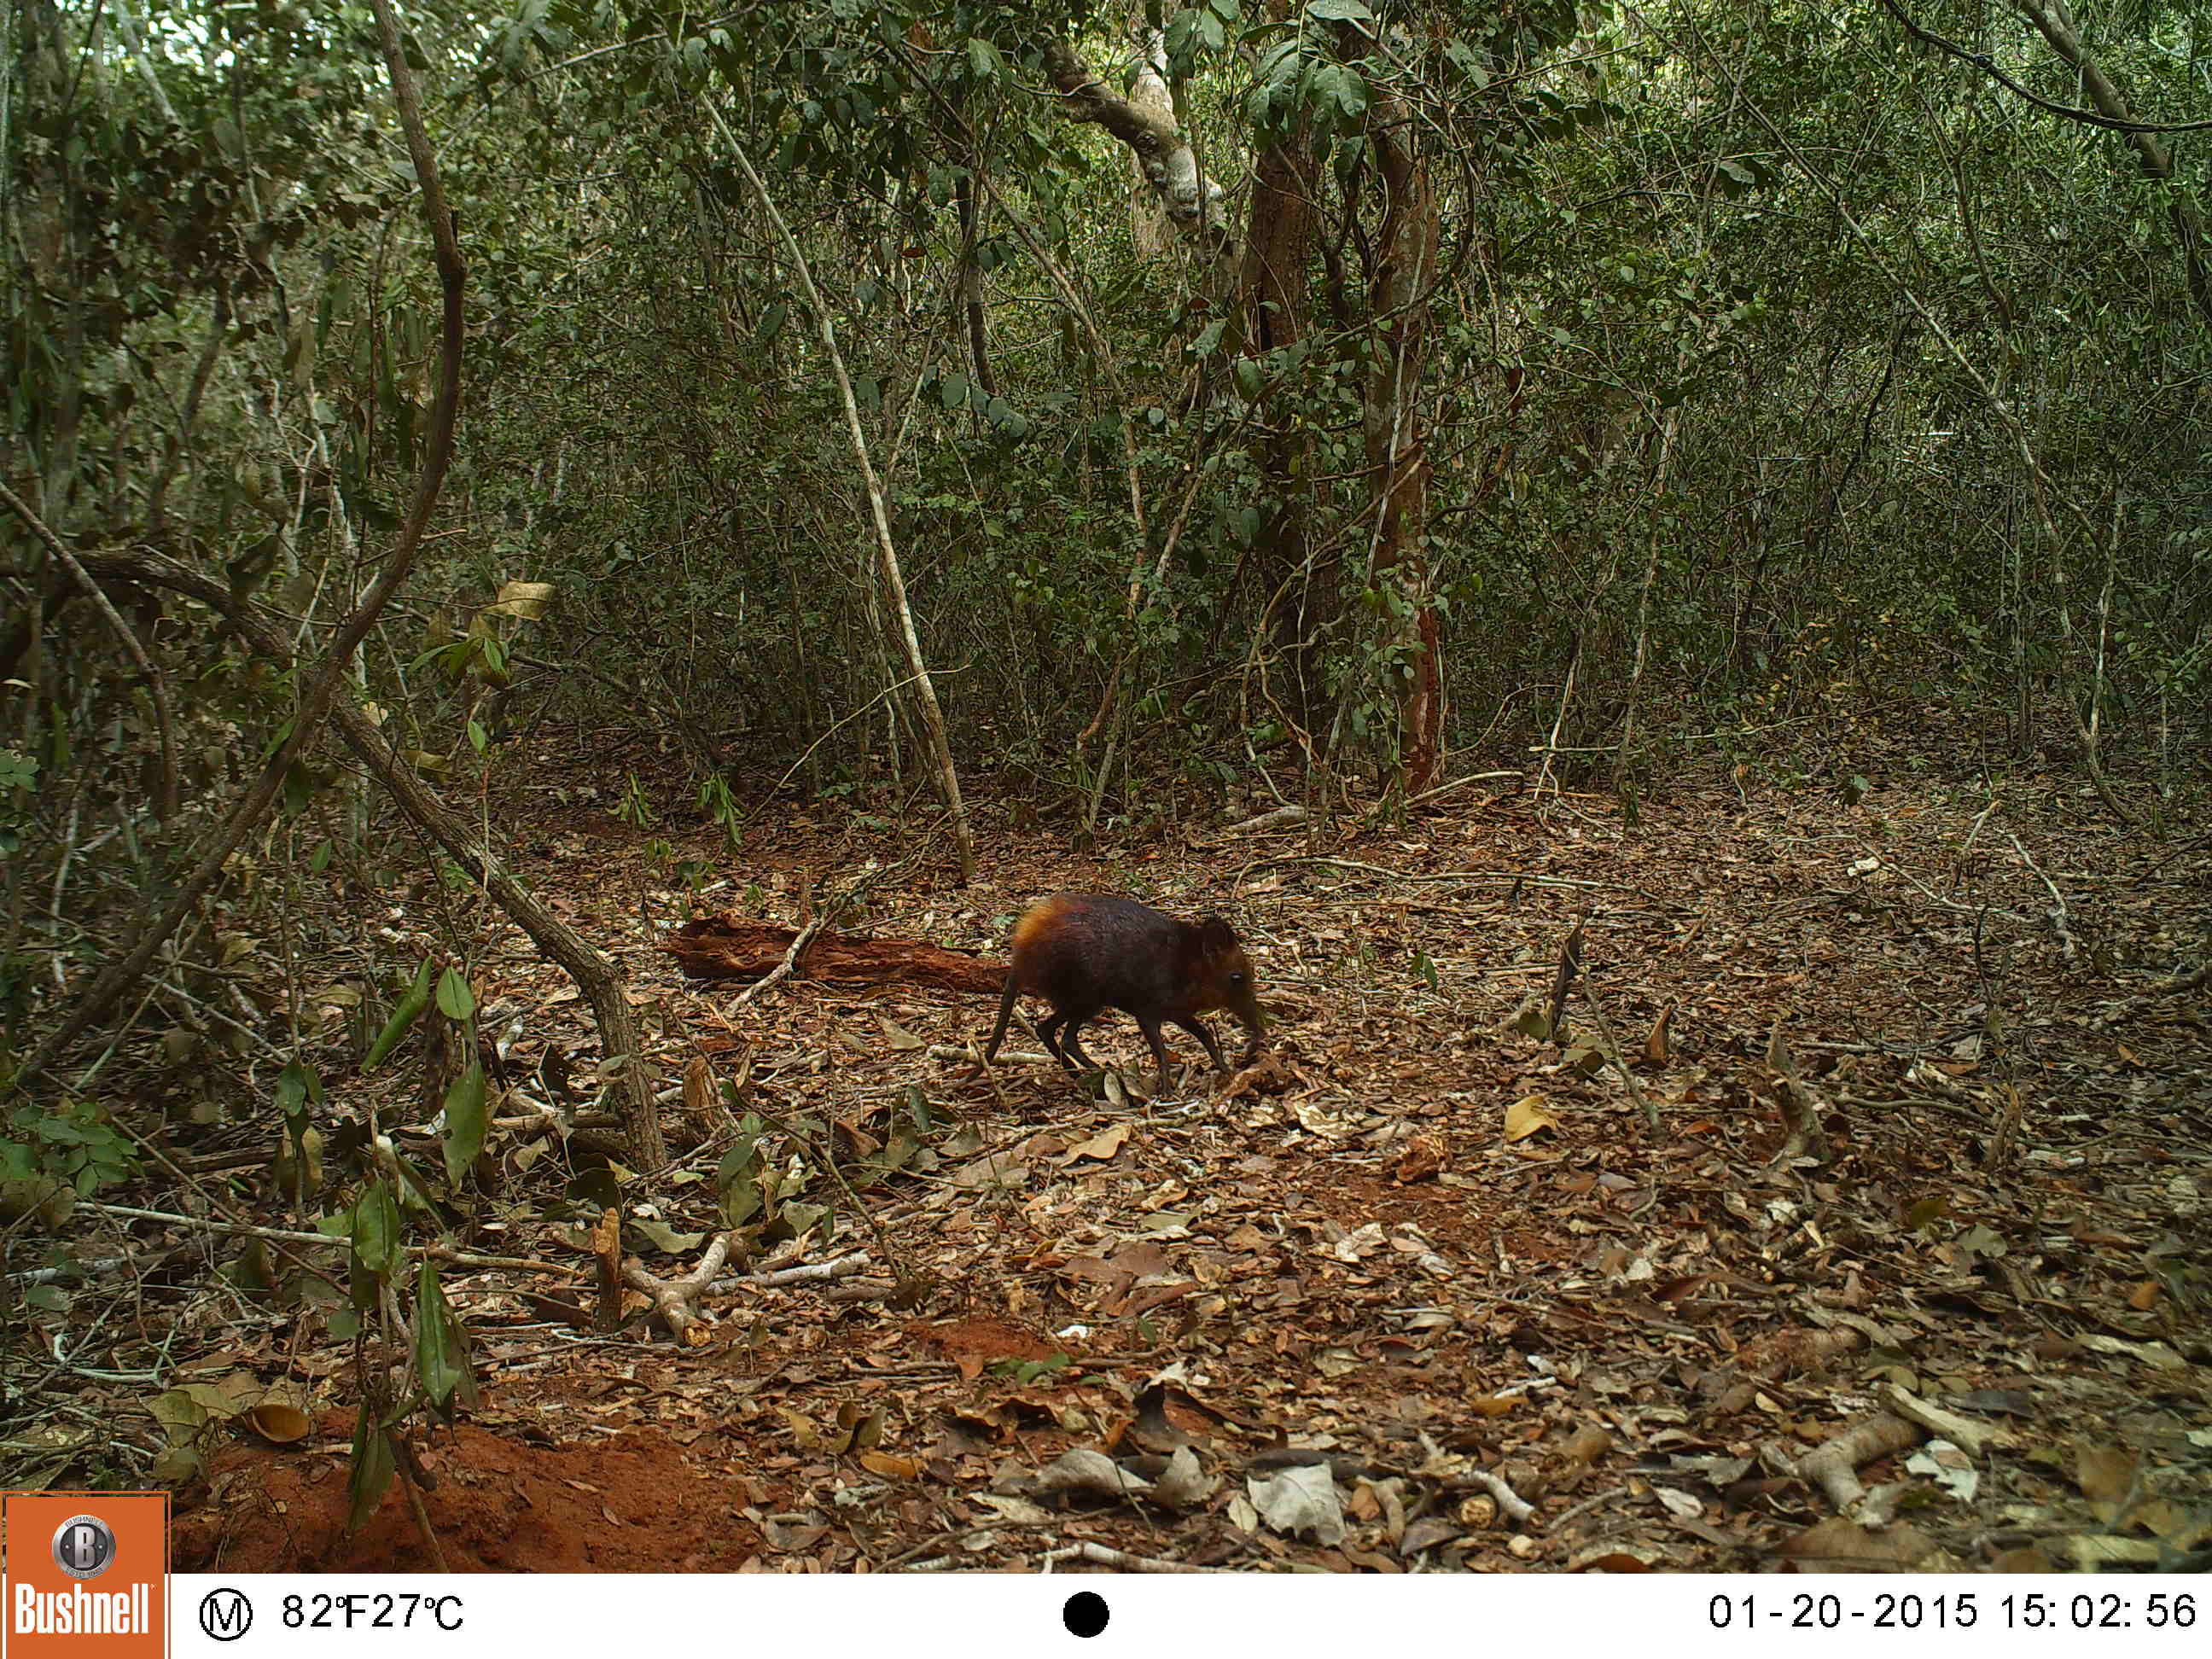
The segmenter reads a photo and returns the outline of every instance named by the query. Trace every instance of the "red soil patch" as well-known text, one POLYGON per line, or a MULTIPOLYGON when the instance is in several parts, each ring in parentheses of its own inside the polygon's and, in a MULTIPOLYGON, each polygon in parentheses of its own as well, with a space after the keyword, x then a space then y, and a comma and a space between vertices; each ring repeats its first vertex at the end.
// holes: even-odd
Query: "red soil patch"
MULTIPOLYGON (((641 1429, 589 1443, 533 1448, 466 1425, 435 1436, 421 1454, 438 1485, 422 1498, 450 1571, 733 1571, 759 1551, 762 1535, 739 1512, 754 1500, 745 1480, 702 1470, 662 1432, 641 1429)), ((312 1442, 313 1450, 238 1446, 213 1458, 207 1483, 175 1522, 173 1562, 179 1571, 289 1572, 430 1571, 434 1566, 405 1495, 397 1481, 368 1525, 347 1537, 349 1413, 329 1413, 321 1426, 337 1440, 312 1442)))

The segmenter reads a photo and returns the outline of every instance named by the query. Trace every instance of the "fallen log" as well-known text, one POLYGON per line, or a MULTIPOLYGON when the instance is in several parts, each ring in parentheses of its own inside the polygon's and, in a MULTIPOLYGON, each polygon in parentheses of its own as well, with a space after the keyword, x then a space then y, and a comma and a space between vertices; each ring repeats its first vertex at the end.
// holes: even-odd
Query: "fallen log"
MULTIPOLYGON (((791 971, 793 978, 841 984, 899 983, 969 994, 992 994, 1002 988, 1007 964, 920 941, 840 935, 823 928, 806 945, 791 971)), ((666 936, 662 945, 690 978, 758 980, 778 969, 789 953, 799 931, 779 924, 733 916, 695 920, 666 936)))

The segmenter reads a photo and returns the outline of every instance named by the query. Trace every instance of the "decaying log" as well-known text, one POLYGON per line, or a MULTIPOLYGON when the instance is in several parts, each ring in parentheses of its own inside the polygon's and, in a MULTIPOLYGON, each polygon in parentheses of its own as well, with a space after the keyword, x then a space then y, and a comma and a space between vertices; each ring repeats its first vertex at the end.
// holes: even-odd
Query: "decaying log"
MULTIPOLYGON (((840 935, 824 929, 805 947, 793 969, 793 978, 843 984, 900 983, 969 994, 995 994, 1003 986, 1006 964, 920 941, 840 935)), ((726 916, 690 921, 668 936, 662 945, 692 979, 758 979, 778 969, 799 934, 794 928, 747 918, 726 916)))
POLYGON ((1793 1473, 1820 1489, 1838 1511, 1847 1513, 1868 1493, 1856 1474, 1858 1468, 1881 1457, 1911 1448, 1920 1442, 1923 1433, 1918 1425, 1886 1412, 1860 1422, 1798 1459, 1793 1473))
POLYGON ((698 1347, 710 1340, 710 1328, 702 1322, 695 1303, 711 1285, 726 1259, 734 1252, 742 1255, 743 1240, 736 1231, 720 1234, 709 1245, 699 1263, 690 1273, 671 1279, 651 1274, 636 1258, 625 1258, 622 1267, 623 1284, 651 1297, 655 1316, 682 1347, 698 1347))

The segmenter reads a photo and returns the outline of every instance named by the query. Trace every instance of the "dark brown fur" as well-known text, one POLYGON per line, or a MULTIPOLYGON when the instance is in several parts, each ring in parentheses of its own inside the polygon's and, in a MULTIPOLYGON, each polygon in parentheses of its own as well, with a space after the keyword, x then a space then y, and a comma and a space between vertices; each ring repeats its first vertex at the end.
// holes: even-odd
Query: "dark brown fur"
POLYGON ((994 1057, 1006 1030, 1018 995, 1030 994, 1050 1002, 1054 1013, 1035 1028, 1049 1051, 1071 1071, 1093 1065, 1077 1041, 1080 1028, 1109 1006, 1127 1011, 1142 1028, 1158 1066, 1159 1091, 1169 1086, 1169 1060, 1162 1034, 1162 1024, 1172 1024, 1198 1037, 1218 1069, 1229 1069, 1213 1035, 1197 1016, 1222 1009, 1234 1013, 1251 1034, 1248 1056, 1257 1053, 1265 1021, 1255 998, 1251 965, 1229 924, 1214 915, 1188 924, 1123 896, 1062 893, 1040 901, 1025 913, 1013 932, 1009 969, 996 1024, 984 1052, 986 1062, 994 1057))

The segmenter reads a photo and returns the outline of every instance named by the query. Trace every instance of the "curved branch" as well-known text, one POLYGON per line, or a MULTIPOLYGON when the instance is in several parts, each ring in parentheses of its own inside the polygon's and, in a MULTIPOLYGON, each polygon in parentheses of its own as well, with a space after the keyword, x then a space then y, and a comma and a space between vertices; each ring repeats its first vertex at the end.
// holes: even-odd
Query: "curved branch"
MULTIPOLYGON (((2167 124, 2139 122, 2129 115, 2063 105, 2039 96, 1999 69, 1990 54, 1972 52, 1920 25, 1894 0, 1881 2, 1915 40, 1976 66, 2022 100, 2046 111, 2081 124, 2130 134, 2169 133, 2212 131, 2212 120, 2167 124)), ((2041 32, 2044 24, 2035 12, 2023 6, 2019 9, 2041 32)))
MULTIPOLYGON (((2035 27, 2075 74, 2097 106, 2108 118, 2100 124, 2121 131, 2136 153, 2143 175, 2170 186, 2169 217, 2180 246, 2190 293, 2205 322, 2212 325, 2212 279, 2203 256, 2205 228, 2192 196, 2175 177, 2170 152, 2152 135, 2154 131, 2195 130, 2179 128, 2152 129, 2133 122, 2125 99, 2084 47, 2062 0, 2012 0, 2013 7, 2035 27)), ((2195 124, 2196 128, 2212 129, 2212 122, 2195 124)))
POLYGON ((1211 210, 1224 194, 1219 183, 1204 175, 1194 149, 1172 119, 1164 118, 1109 91, 1066 41, 1048 42, 1043 52, 1044 68, 1061 96, 1061 107, 1075 120, 1098 125, 1131 150, 1165 212, 1186 237, 1194 237, 1218 224, 1211 210))
POLYGON ((355 653, 411 569, 453 457, 459 398, 464 333, 462 304, 465 272, 390 0, 372 0, 400 120, 422 194, 442 294, 441 369, 421 477, 390 559, 338 631, 309 680, 286 736, 161 914, 141 929, 130 951, 105 969, 9 1080, 17 1090, 47 1069, 142 976, 161 947, 217 880, 234 851, 273 805, 287 776, 329 712, 355 653))

